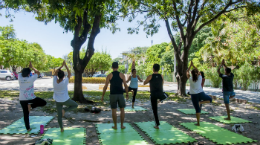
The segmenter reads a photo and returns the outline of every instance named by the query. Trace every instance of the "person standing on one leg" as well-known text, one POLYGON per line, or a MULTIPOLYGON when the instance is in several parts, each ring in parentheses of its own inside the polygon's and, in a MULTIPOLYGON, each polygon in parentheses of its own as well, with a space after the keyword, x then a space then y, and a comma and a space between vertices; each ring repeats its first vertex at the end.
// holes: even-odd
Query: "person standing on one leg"
POLYGON ((137 75, 136 74, 136 69, 132 69, 132 76, 129 76, 128 80, 125 82, 127 83, 131 80, 130 86, 128 87, 128 91, 133 91, 132 106, 132 108, 134 108, 135 98, 137 93, 138 87, 138 79, 141 83, 142 82, 144 81, 137 75))
POLYGON ((200 126, 200 121, 201 105, 206 103, 210 103, 212 102, 212 98, 204 93, 201 83, 202 83, 202 76, 200 74, 199 70, 194 66, 192 60, 191 63, 186 73, 187 77, 188 78, 189 78, 190 85, 190 89, 191 99, 194 107, 196 111, 197 124, 194 125, 200 126), (192 76, 191 77, 189 72, 192 65, 193 66, 193 70, 191 72, 192 76))
POLYGON ((158 64, 154 64, 153 67, 153 74, 148 76, 146 80, 144 81, 144 85, 150 83, 150 99, 153 112, 155 121, 155 125, 154 128, 159 129, 160 121, 159 123, 158 112, 158 102, 161 101, 162 101, 168 97, 168 95, 163 92, 163 77, 162 75, 158 73, 160 69, 160 65, 158 64))
POLYGON ((228 117, 224 119, 227 120, 231 120, 230 116, 229 99, 233 98, 234 96, 235 98, 235 93, 233 89, 233 81, 234 75, 235 74, 231 73, 231 69, 226 66, 225 64, 225 60, 223 58, 223 60, 219 68, 218 69, 219 78, 220 77, 222 78, 223 90, 223 97, 227 112, 228 117), (224 66, 225 72, 225 74, 223 74, 220 72, 220 68, 223 66, 224 66))
POLYGON ((20 103, 22 107, 23 110, 25 127, 26 127, 27 131, 31 131, 29 119, 29 114, 31 110, 37 107, 42 107, 46 105, 47 103, 46 101, 42 99, 35 96, 34 93, 34 82, 38 77, 40 74, 40 72, 32 66, 31 62, 30 61, 29 68, 23 68, 22 73, 19 73, 18 75, 19 89, 20 92, 19 97, 20 103), (31 70, 32 69, 33 69, 35 73, 34 75, 30 76, 31 70))
POLYGON ((113 72, 109 74, 106 78, 106 82, 104 88, 103 87, 103 92, 101 100, 103 103, 105 93, 107 89, 109 82, 110 84, 110 103, 112 111, 112 116, 114 124, 115 125, 111 128, 117 129, 117 117, 116 113, 117 109, 117 104, 120 108, 120 112, 121 112, 120 116, 121 122, 121 129, 122 129, 126 128, 123 125, 124 121, 125 113, 124 109, 126 105, 125 100, 123 95, 124 91, 122 85, 123 84, 124 84, 126 95, 126 99, 128 99, 128 87, 126 83, 125 77, 123 73, 118 72, 118 64, 117 62, 113 62, 112 65, 113 72))
POLYGON ((71 74, 71 73, 65 62, 66 61, 64 61, 61 67, 56 70, 53 79, 53 86, 54 90, 53 99, 55 100, 56 104, 57 111, 58 115, 58 122, 62 133, 64 130, 63 128, 62 117, 64 117, 65 112, 69 111, 78 107, 78 105, 75 101, 71 100, 68 94, 68 85, 71 74), (69 76, 65 77, 64 73, 61 69, 64 65, 68 73, 68 75, 69 76), (67 108, 63 109, 63 105, 67 106, 67 108))

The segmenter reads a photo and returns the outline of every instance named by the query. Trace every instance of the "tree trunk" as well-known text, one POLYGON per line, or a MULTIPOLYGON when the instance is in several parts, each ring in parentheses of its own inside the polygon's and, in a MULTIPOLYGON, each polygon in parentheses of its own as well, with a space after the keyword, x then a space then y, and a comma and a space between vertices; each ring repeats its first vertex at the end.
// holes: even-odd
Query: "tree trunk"
POLYGON ((95 103, 92 101, 90 101, 86 99, 85 98, 83 94, 82 87, 82 72, 77 70, 75 70, 75 74, 74 87, 74 94, 73 99, 74 101, 78 101, 82 103, 95 103))
POLYGON ((178 94, 182 96, 186 96, 186 87, 187 77, 182 77, 179 79, 177 79, 178 87, 178 94))

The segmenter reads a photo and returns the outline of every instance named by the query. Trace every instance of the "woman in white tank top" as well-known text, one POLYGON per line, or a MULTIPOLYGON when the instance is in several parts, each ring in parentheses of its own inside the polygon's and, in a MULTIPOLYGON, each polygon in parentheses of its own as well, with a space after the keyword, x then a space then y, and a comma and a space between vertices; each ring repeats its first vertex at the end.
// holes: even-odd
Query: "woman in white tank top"
POLYGON ((190 89, 191 99, 194 107, 196 111, 197 124, 194 125, 200 126, 200 120, 201 104, 210 103, 212 102, 212 98, 204 93, 204 92, 201 85, 202 80, 202 76, 200 74, 199 70, 194 66, 192 60, 190 66, 188 69, 186 73, 188 80, 189 78, 190 84, 190 89), (192 66, 193 66, 193 70, 191 71, 192 75, 191 77, 189 71, 191 67, 192 66))

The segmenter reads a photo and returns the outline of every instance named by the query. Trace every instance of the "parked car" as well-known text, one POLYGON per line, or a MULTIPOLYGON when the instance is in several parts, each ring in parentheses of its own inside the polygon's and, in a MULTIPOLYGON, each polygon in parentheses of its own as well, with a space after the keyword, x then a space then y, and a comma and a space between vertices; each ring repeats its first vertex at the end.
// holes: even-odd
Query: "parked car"
POLYGON ((10 70, 0 70, 0 79, 6 79, 8 81, 13 80, 15 76, 14 75, 10 70))
POLYGON ((106 75, 104 74, 94 74, 93 77, 106 77, 106 75))

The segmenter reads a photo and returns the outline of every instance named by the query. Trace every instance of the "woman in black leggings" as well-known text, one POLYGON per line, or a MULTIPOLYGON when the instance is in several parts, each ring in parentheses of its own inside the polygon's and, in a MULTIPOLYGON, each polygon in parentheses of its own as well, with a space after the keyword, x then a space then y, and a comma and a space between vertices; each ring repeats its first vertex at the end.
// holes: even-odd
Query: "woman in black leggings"
POLYGON ((142 82, 144 81, 137 75, 136 74, 136 69, 132 69, 132 76, 129 76, 128 81, 127 79, 127 83, 131 80, 130 84, 128 88, 128 91, 133 91, 132 106, 133 109, 134 107, 135 98, 137 93, 138 87, 138 79, 141 83, 142 82))
POLYGON ((47 104, 45 100, 42 99, 35 96, 34 93, 34 82, 38 77, 40 74, 40 72, 32 66, 31 61, 29 67, 30 68, 23 68, 22 73, 19 73, 18 75, 19 87, 20 92, 19 97, 20 103, 22 107, 24 116, 25 128, 26 126, 27 131, 29 131, 31 130, 29 120, 29 114, 31 110, 32 109, 38 107, 42 107, 46 105, 47 104), (30 77, 31 70, 32 69, 37 73, 31 76, 30 77))
POLYGON ((210 103, 212 102, 212 98, 204 93, 204 92, 201 85, 202 81, 202 76, 200 74, 199 70, 194 66, 192 60, 190 66, 188 69, 186 73, 188 80, 189 78, 190 84, 190 89, 191 99, 194 107, 196 111, 197 124, 194 125, 200 126, 200 119, 201 105, 206 103, 210 103), (193 66, 193 70, 191 71, 192 77, 190 77, 190 75, 189 71, 191 67, 192 66, 193 66))

